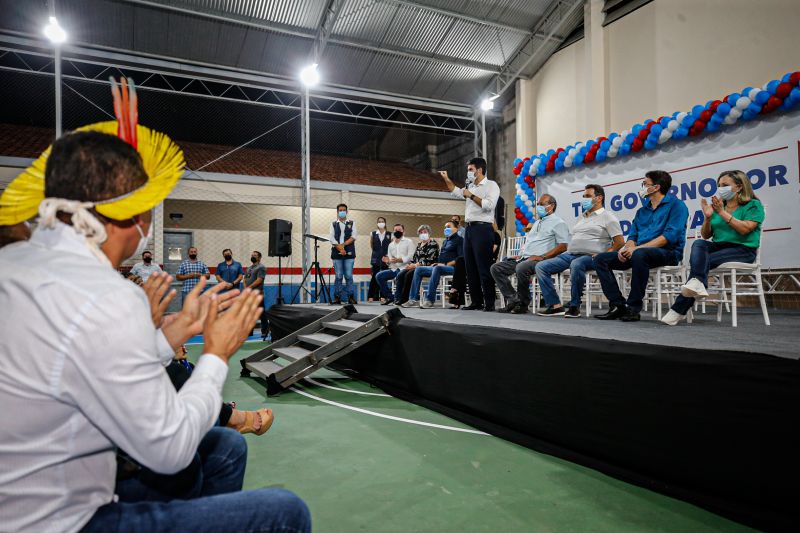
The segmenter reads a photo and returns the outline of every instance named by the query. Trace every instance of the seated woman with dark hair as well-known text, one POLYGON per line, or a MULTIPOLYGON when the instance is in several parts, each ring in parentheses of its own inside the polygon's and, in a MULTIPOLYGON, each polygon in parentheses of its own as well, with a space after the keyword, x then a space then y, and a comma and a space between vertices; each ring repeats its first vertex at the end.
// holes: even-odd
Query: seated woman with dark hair
POLYGON ((718 179, 717 196, 712 196, 710 205, 705 199, 700 200, 705 219, 701 228, 702 239, 695 240, 691 250, 689 279, 682 289, 671 309, 661 320, 665 324, 673 326, 684 320, 697 299, 705 299, 708 295, 707 288, 709 271, 725 263, 731 262, 752 263, 756 260, 761 234, 761 225, 765 216, 763 205, 753 192, 750 180, 744 172, 738 170, 722 172, 718 179))

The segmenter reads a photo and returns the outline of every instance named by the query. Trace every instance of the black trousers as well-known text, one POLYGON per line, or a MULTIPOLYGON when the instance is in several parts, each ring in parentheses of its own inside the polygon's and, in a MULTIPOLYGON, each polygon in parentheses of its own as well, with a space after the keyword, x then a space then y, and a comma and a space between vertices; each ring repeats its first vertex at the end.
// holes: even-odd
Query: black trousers
POLYGON ((453 276, 450 288, 456 292, 451 292, 449 299, 449 303, 452 305, 465 305, 465 295, 467 287, 466 270, 465 264, 463 256, 461 256, 456 259, 453 276))
POLYGON ((395 279, 396 290, 395 295, 395 301, 401 304, 407 302, 410 295, 410 291, 415 271, 413 270, 401 270, 395 279))
POLYGON ((375 277, 377 273, 388 268, 387 264, 381 261, 376 264, 371 264, 371 276, 369 288, 368 293, 368 298, 375 300, 380 299, 380 291, 375 277))
POLYGON ((493 307, 495 303, 495 284, 490 272, 490 268, 492 264, 492 249, 494 242, 494 233, 492 224, 481 224, 467 225, 464 240, 464 256, 468 286, 472 305, 484 305, 488 307, 493 307))

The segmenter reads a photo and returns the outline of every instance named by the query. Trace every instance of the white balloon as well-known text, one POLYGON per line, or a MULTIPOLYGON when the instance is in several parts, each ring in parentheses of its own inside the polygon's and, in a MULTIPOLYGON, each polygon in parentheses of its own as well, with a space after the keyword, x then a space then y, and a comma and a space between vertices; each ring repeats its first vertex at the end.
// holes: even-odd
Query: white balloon
MULTIPOLYGON (((748 94, 749 100, 754 101, 756 97, 756 95, 762 90, 758 88, 757 88, 753 88, 748 94)), ((738 105, 738 100, 737 103, 738 105)))
POLYGON ((529 199, 524 202, 526 206, 530 207, 529 208, 533 206, 533 201, 529 199))
POLYGON ((575 158, 573 157, 577 154, 577 150, 574 148, 573 148, 568 151, 568 158, 575 158))
POLYGON ((668 121, 667 127, 667 131, 674 132, 679 126, 679 122, 675 119, 668 121))
POLYGON ((614 157, 618 154, 618 150, 617 148, 612 146, 607 152, 607 157, 613 158, 614 157))
POLYGON ((748 107, 751 103, 751 99, 746 96, 742 96, 737 100, 736 104, 736 108, 743 110, 748 107))
POLYGON ((538 168, 540 162, 539 158, 537 158, 532 160, 531 168, 538 168))
POLYGON ((731 113, 723 120, 723 124, 730 125, 734 124, 736 123, 738 119, 737 117, 733 117, 731 113))
MULTIPOLYGON (((743 112, 737 107, 733 107, 730 112, 729 111, 728 117, 732 117, 736 120, 741 117, 741 116, 743 112)), ((738 100, 737 103, 738 105, 738 100)))
POLYGON ((566 168, 570 168, 572 165, 572 161, 569 157, 564 160, 564 167, 566 168))
POLYGON ((622 144, 623 140, 621 136, 618 136, 613 139, 611 143, 612 145, 612 147, 618 147, 622 144))
POLYGON ((658 143, 662 144, 670 139, 672 135, 671 131, 667 129, 664 129, 659 136, 658 143))
POLYGON ((575 145, 575 150, 578 151, 585 146, 584 143, 580 142, 575 145))
POLYGON ((528 200, 528 198, 527 194, 523 193, 521 195, 520 193, 520 198, 521 198, 523 202, 528 200))
POLYGON ((683 120, 688 114, 689 113, 683 112, 682 112, 678 114, 675 119, 678 123, 681 123, 683 120))

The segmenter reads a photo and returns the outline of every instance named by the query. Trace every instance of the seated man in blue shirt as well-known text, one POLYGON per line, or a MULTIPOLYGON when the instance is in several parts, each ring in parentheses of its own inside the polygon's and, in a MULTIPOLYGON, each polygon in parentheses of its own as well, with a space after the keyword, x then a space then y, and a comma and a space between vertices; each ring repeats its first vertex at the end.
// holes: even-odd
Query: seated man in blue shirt
POLYGON ((600 280, 603 291, 610 303, 609 311, 595 317, 602 320, 620 319, 629 322, 640 320, 640 314, 651 268, 678 264, 682 259, 686 236, 688 210, 683 201, 668 193, 672 182, 671 176, 666 171, 651 171, 646 173, 639 195, 648 201, 636 212, 626 244, 617 252, 602 253, 594 257, 593 265, 600 280), (632 269, 629 295, 626 301, 620 290, 613 271, 632 269))
POLYGON ((237 261, 233 260, 231 249, 226 249, 222 251, 224 261, 218 264, 215 274, 217 281, 221 283, 226 281, 229 285, 229 288, 224 290, 241 289, 241 285, 240 284, 244 275, 243 266, 237 261))
POLYGON ((455 268, 456 259, 463 256, 463 239, 458 232, 458 223, 454 220, 446 223, 444 230, 445 239, 442 245, 436 264, 431 266, 420 266, 416 267, 410 292, 411 298, 404 307, 411 307, 417 304, 416 299, 419 294, 422 282, 425 277, 430 277, 426 297, 419 306, 423 308, 432 308, 441 275, 452 275, 455 268))
POLYGON ((531 299, 530 281, 539 262, 555 257, 566 251, 570 238, 569 229, 565 221, 555 214, 557 203, 554 197, 548 194, 542 194, 538 199, 536 209, 537 220, 528 226, 526 239, 518 256, 504 258, 491 266, 490 271, 506 302, 506 306, 497 310, 501 313, 523 314, 527 312, 531 299), (517 280, 516 290, 512 285, 510 277, 515 275, 517 280))

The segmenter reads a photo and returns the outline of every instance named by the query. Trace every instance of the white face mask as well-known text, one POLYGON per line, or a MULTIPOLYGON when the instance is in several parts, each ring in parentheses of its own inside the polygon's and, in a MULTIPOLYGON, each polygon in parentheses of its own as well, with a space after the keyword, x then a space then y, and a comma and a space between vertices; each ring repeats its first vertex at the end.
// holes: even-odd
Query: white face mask
POLYGON ((144 234, 141 228, 141 226, 134 221, 134 223, 140 236, 139 242, 136 249, 130 257, 140 257, 143 253, 147 247, 149 241, 153 235, 153 226, 151 222, 147 236, 144 234))
POLYGON ((427 233, 421 233, 420 232, 419 237, 422 241, 427 241, 429 238, 429 234, 427 233))
POLYGON ((386 224, 382 222, 378 222, 377 225, 378 228, 380 229, 384 229, 386 224))
POLYGON ((468 171, 467 173, 466 184, 468 185, 474 182, 475 178, 475 172, 473 171, 468 171))
POLYGON ((717 191, 718 195, 722 200, 727 201, 732 199, 737 194, 733 191, 731 186, 720 186, 717 191))
POLYGON ((647 186, 642 186, 638 193, 641 198, 645 198, 654 193, 656 191, 655 190, 648 192, 648 191, 651 187, 655 187, 655 185, 653 185, 649 187, 647 186))

